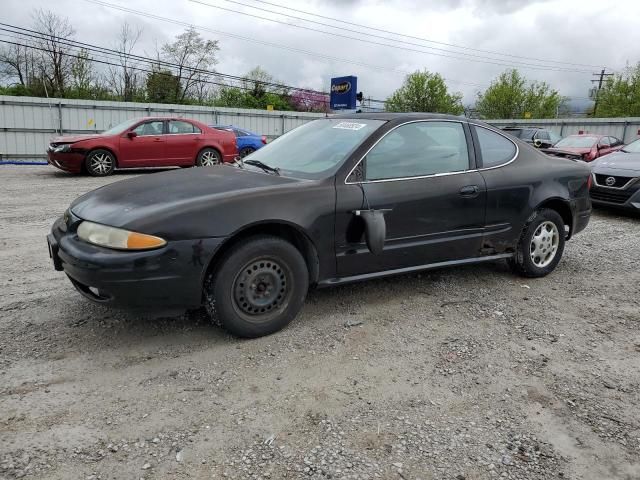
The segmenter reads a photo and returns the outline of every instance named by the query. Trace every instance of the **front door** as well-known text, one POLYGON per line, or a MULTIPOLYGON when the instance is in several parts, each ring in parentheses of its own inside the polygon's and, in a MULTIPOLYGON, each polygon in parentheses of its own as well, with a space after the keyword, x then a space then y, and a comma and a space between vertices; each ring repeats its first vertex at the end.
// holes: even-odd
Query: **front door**
POLYGON ((165 146, 164 121, 160 120, 145 121, 130 131, 137 133, 136 136, 131 138, 125 134, 120 140, 120 148, 119 167, 156 167, 165 165, 165 146))
POLYGON ((401 125, 390 131, 370 150, 345 181, 337 180, 336 229, 335 235, 338 275, 342 277, 457 260, 481 256, 481 251, 485 212, 486 190, 483 178, 475 169, 468 126, 459 121, 418 121, 401 125), (386 209, 386 238, 384 250, 380 255, 371 254, 364 243, 362 220, 352 212, 369 207, 375 209, 386 209))

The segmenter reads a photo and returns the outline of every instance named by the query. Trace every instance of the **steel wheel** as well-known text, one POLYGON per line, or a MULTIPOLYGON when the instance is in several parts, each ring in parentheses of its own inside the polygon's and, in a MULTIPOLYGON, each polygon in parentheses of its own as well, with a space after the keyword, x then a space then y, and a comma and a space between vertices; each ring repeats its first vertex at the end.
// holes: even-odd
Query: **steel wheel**
POLYGON ((557 226, 552 221, 545 221, 538 226, 531 239, 530 246, 530 256, 534 265, 540 268, 543 268, 550 264, 554 259, 558 250, 559 242, 559 232, 557 226))
POLYGON ((233 285, 233 297, 236 308, 246 315, 254 317, 253 321, 260 321, 260 316, 277 309, 286 301, 289 291, 290 276, 288 270, 272 259, 265 258, 249 262, 238 274, 233 285))

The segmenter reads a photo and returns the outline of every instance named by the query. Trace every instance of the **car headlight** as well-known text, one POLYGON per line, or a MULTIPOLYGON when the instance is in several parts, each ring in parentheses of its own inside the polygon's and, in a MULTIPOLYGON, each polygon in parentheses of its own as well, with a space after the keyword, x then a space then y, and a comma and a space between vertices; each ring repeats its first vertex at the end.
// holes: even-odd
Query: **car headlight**
POLYGON ((95 223, 88 221, 84 221, 78 226, 77 233, 79 238, 85 241, 96 245, 114 249, 127 250, 144 250, 158 248, 163 246, 167 243, 164 239, 154 236, 125 230, 95 223))
POLYGON ((66 153, 71 151, 71 145, 69 144, 62 144, 64 145, 60 145, 54 148, 54 152, 57 153, 66 153))

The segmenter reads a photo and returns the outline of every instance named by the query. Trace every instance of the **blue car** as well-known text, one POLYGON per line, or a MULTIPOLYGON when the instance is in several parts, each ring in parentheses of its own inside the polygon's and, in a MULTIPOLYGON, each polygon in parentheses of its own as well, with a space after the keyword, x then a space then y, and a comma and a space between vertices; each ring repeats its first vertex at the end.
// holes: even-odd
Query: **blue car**
POLYGON ((236 135, 237 147, 239 155, 243 158, 248 155, 259 149, 267 143, 267 138, 263 135, 259 135, 238 127, 230 125, 226 126, 220 125, 209 125, 213 128, 220 130, 231 131, 236 135))

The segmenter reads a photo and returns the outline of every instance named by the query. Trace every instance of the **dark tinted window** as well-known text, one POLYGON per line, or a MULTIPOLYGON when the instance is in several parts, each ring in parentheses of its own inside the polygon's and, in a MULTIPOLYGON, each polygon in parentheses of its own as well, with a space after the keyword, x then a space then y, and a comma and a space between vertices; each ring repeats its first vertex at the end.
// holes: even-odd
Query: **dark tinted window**
POLYGON ((516 149, 515 144, 505 137, 488 129, 480 127, 475 127, 482 157, 483 168, 498 166, 508 162, 516 155, 516 149))
POLYGON ((163 135, 163 121, 151 121, 143 123, 136 127, 133 131, 139 136, 148 136, 163 135))
POLYGON ((233 130, 237 137, 247 136, 248 135, 245 131, 235 128, 233 130))
POLYGON ((434 174, 463 171, 469 169, 469 159, 465 134, 461 123, 455 122, 417 122, 407 124, 399 127, 389 133, 367 154, 365 170, 367 180, 376 180, 422 176, 434 174))
POLYGON ((183 134, 200 133, 200 129, 188 122, 182 121, 169 121, 169 134, 183 134))

